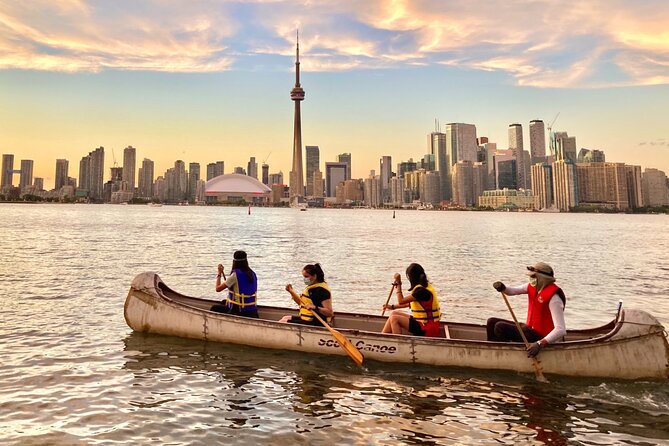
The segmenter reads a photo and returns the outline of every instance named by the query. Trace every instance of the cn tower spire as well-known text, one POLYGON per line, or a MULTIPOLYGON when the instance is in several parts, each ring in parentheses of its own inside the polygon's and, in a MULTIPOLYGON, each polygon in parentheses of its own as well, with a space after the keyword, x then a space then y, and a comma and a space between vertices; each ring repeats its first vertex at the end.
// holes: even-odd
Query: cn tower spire
POLYGON ((293 156, 292 169, 290 173, 290 197, 304 197, 304 182, 303 173, 302 150, 301 125, 300 102, 304 100, 305 94, 300 84, 299 39, 299 30, 297 30, 296 37, 296 59, 295 63, 296 73, 296 80, 295 85, 290 94, 291 98, 295 105, 294 112, 294 127, 293 150, 293 156))

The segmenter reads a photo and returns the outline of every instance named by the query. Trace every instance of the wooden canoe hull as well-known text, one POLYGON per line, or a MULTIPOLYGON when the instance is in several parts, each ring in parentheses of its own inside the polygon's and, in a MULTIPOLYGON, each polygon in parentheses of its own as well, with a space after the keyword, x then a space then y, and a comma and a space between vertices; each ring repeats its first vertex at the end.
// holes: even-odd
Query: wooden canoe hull
MULTIPOLYGON (((213 302, 184 296, 188 304, 175 299, 176 293, 172 291, 169 298, 165 290, 169 290, 155 273, 142 273, 134 279, 126 299, 124 311, 126 322, 133 330, 217 342, 332 355, 346 355, 324 328, 281 323, 275 320, 246 318, 216 313, 205 310, 213 302)), ((654 317, 640 310, 627 309, 623 311, 617 324, 610 324, 593 337, 557 344, 543 350, 539 356, 544 373, 569 376, 582 376, 633 379, 669 379, 669 347, 664 329, 654 317)), ((533 367, 521 343, 495 343, 481 340, 481 329, 485 334, 485 327, 468 324, 448 324, 455 331, 478 333, 470 339, 460 336, 448 338, 427 338, 398 335, 385 335, 378 332, 346 328, 346 325, 364 327, 379 327, 385 319, 377 316, 337 314, 338 330, 348 338, 363 354, 366 360, 500 370, 533 373, 533 367)), ((271 316, 290 310, 261 306, 260 317, 271 316)))

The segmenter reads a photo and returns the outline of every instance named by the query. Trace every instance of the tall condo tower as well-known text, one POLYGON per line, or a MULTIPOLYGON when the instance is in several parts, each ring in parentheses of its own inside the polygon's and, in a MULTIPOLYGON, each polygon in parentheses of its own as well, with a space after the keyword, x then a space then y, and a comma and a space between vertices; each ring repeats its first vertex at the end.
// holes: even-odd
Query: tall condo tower
POLYGON ((292 169, 290 173, 290 182, 289 187, 290 193, 290 197, 299 197, 304 196, 304 185, 303 172, 302 149, 301 124, 300 103, 305 97, 305 93, 300 84, 299 40, 299 31, 297 35, 296 52, 296 60, 295 64, 296 70, 296 80, 295 85, 290 94, 291 100, 295 102, 294 117, 293 159, 292 165, 292 169))

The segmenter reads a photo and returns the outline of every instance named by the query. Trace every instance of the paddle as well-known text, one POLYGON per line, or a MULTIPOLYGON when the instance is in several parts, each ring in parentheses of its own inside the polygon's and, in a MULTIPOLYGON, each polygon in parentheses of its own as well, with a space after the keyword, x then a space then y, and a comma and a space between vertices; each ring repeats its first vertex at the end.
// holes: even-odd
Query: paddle
MULTIPOLYGON (((513 310, 508 301, 507 296, 504 292, 501 292, 502 297, 503 297, 507 307, 511 314, 517 329, 520 334, 527 350, 530 346, 513 310)), ((548 381, 543 374, 542 368, 539 362, 536 357, 531 357, 532 361, 535 372, 535 376, 537 381, 544 383, 548 383, 548 381)))
MULTIPOLYGON (((339 345, 347 354, 358 366, 362 366, 364 358, 361 352, 342 334, 338 331, 334 329, 321 318, 315 310, 310 311, 316 319, 320 321, 323 326, 328 329, 339 345)), ((305 303, 300 296, 301 305, 306 307, 305 303)))
POLYGON ((391 284, 391 288, 386 302, 383 308, 383 310, 381 316, 384 316, 386 309, 392 295, 393 291, 395 287, 395 283, 391 284))

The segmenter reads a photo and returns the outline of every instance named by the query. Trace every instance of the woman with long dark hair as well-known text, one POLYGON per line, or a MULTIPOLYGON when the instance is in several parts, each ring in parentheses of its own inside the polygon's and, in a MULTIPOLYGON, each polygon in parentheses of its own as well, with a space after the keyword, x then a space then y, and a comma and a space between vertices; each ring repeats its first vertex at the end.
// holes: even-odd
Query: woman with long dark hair
POLYGON ((423 267, 416 263, 411 263, 406 270, 406 276, 410 283, 409 295, 404 296, 401 289, 401 275, 395 272, 393 284, 396 288, 397 304, 387 304, 382 308, 392 310, 409 307, 412 315, 399 311, 393 311, 386 322, 382 332, 390 334, 403 334, 407 332, 416 336, 436 337, 440 336, 440 323, 441 313, 436 291, 428 280, 423 267))
POLYGON ((330 289, 324 278, 324 273, 319 263, 306 265, 301 272, 306 286, 300 295, 293 288, 292 284, 287 284, 285 288, 290 295, 294 302, 300 306, 300 310, 298 316, 284 316, 279 322, 284 322, 308 325, 323 326, 318 319, 314 317, 312 312, 316 312, 320 317, 330 323, 334 314, 332 303, 330 289))
POLYGON ((221 284, 221 276, 225 277, 223 264, 219 264, 216 282, 216 292, 220 292, 228 288, 228 296, 222 302, 211 307, 211 311, 248 317, 258 318, 256 298, 257 292, 257 277, 255 273, 249 266, 247 258, 247 254, 243 251, 236 251, 233 256, 233 261, 230 275, 221 284))

